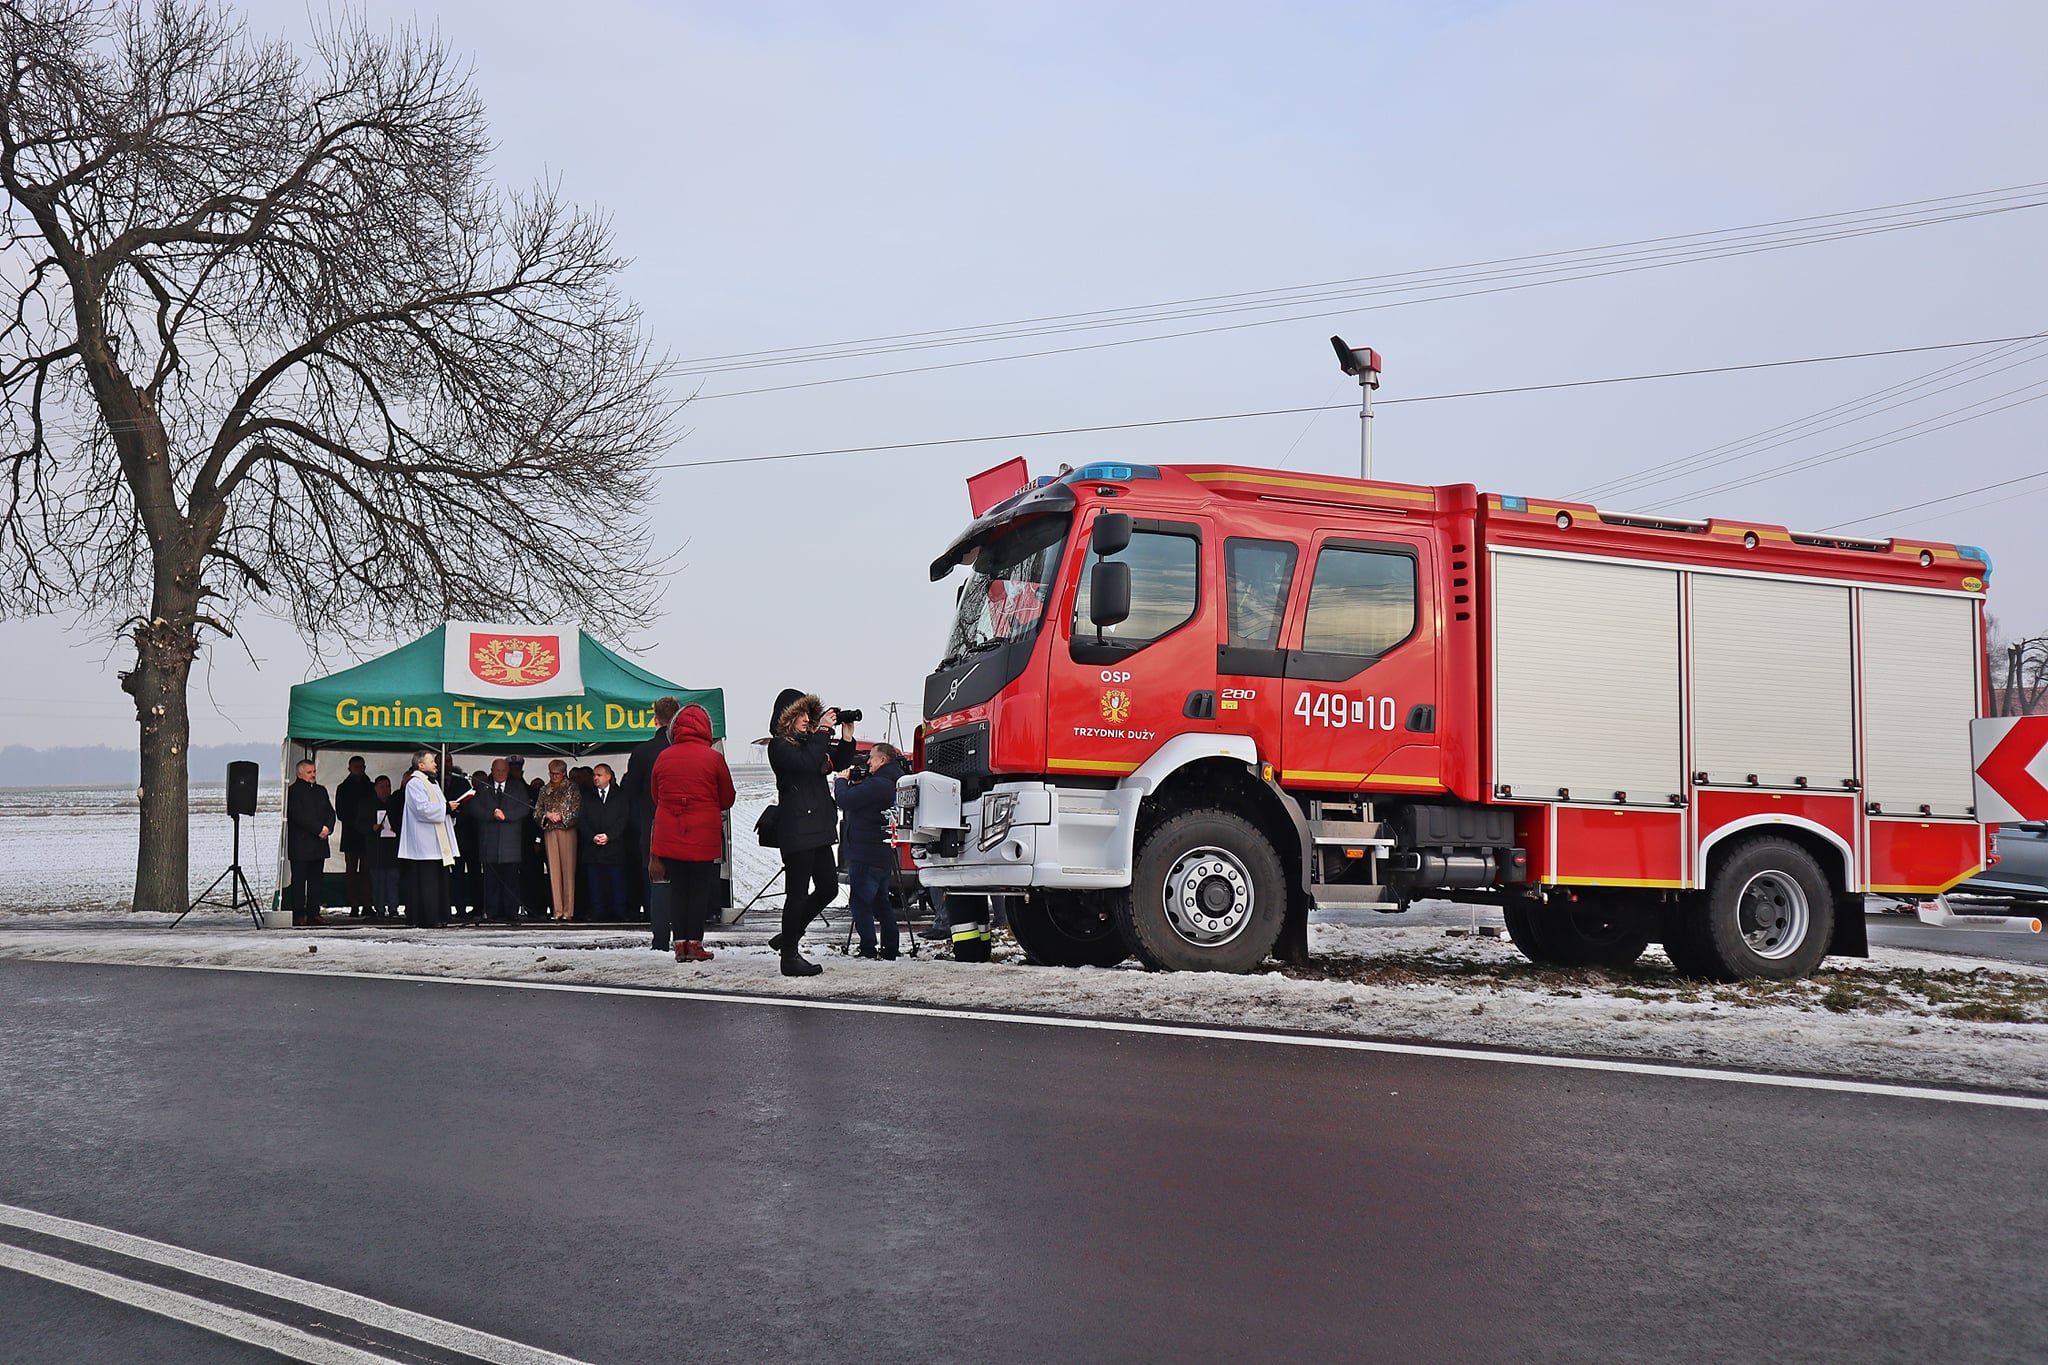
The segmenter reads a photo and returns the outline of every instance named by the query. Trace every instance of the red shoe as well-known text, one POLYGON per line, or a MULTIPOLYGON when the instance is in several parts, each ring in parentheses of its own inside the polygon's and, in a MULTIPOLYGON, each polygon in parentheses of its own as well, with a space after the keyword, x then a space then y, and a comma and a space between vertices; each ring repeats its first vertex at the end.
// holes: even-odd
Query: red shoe
POLYGON ((678 941, 673 948, 676 962, 704 962, 713 960, 716 955, 705 949, 701 941, 678 941))

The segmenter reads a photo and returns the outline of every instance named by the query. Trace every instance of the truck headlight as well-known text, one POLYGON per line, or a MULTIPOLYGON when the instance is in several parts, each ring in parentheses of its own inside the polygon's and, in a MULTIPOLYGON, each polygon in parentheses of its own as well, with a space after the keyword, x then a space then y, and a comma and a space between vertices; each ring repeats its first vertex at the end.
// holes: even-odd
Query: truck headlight
POLYGON ((1015 792, 991 792, 982 797, 982 824, 977 846, 979 850, 986 851, 1001 843, 1008 834, 1016 814, 1018 799, 1015 792))

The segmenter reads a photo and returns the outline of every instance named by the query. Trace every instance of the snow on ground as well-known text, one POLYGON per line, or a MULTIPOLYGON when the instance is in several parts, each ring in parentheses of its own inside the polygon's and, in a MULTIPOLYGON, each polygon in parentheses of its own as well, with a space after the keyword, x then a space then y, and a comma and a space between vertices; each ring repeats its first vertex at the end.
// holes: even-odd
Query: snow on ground
MULTIPOLYGON (((715 963, 688 968, 647 950, 644 932, 534 929, 416 931, 392 926, 255 932, 246 919, 202 909, 170 931, 171 914, 111 914, 127 905, 137 817, 132 793, 100 789, 0 790, 0 957, 111 963, 226 965, 293 970, 516 979, 920 1004, 1279 1029, 2048 1092, 2048 967, 1878 948, 1867 963, 1834 962, 1806 983, 1706 986, 1677 979, 1655 949, 1631 972, 1534 969, 1505 940, 1478 932, 1499 925, 1498 911, 1427 906, 1394 922, 1314 924, 1312 968, 1236 976, 1030 967, 1005 941, 992 965, 953 964, 943 950, 886 964, 842 957, 844 910, 806 941, 828 972, 810 980, 782 979, 764 940, 773 929, 780 888, 770 890, 744 924, 714 930, 715 963)), ((733 824, 734 893, 741 903, 771 881, 780 863, 752 838, 753 822, 774 791, 766 772, 739 770, 733 824)), ((227 863, 229 831, 219 788, 194 788, 193 888, 196 893, 227 863)), ((243 858, 264 901, 274 875, 276 811, 244 824, 243 858)))
POLYGON ((1065 970, 1028 966, 1006 944, 988 965, 957 964, 941 953, 883 963, 839 956, 844 922, 807 938, 808 951, 828 967, 820 978, 785 980, 765 944, 769 919, 713 933, 714 963, 685 967, 649 950, 643 932, 529 929, 421 931, 382 927, 257 932, 203 911, 176 930, 49 916, 0 917, 0 958, 106 963, 197 964, 286 970, 525 980, 882 1002, 1292 1030, 2048 1093, 2048 1022, 2048 1006, 2048 969, 1880 948, 1864 963, 1784 986, 1711 987, 1680 981, 1654 952, 1632 972, 1535 970, 1504 940, 1432 927, 1372 928, 1318 923, 1311 931, 1316 965, 1307 975, 1275 970, 1248 976, 1150 973, 1136 968, 1065 970))

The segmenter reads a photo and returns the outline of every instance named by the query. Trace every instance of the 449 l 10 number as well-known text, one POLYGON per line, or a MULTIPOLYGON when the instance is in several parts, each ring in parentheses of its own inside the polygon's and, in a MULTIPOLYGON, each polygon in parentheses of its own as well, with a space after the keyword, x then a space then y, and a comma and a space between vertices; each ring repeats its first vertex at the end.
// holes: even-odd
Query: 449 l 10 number
POLYGON ((1337 693, 1304 691, 1297 699, 1292 713, 1305 725, 1341 728, 1356 726, 1370 730, 1392 730, 1396 728, 1397 704, 1392 696, 1352 698, 1337 693))

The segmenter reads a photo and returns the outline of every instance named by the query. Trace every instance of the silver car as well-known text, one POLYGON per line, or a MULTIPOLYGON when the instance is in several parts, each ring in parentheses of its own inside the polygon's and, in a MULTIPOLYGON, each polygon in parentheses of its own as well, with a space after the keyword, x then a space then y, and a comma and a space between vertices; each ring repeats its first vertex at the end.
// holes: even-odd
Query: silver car
POLYGON ((2001 825, 1993 836, 1992 851, 1999 861, 1963 883, 1950 894, 1972 898, 2048 900, 2048 821, 2001 825))

